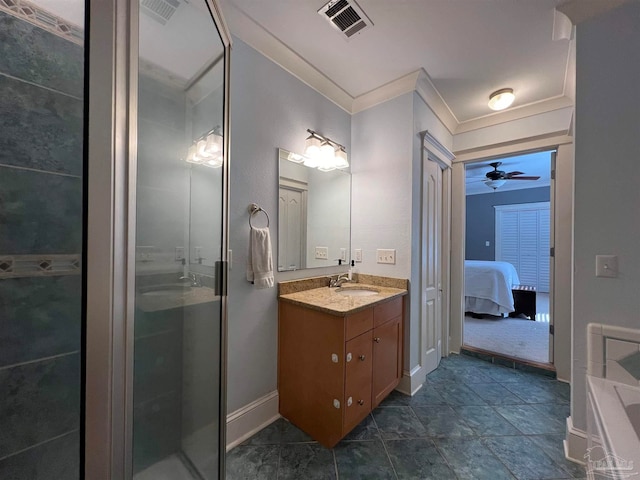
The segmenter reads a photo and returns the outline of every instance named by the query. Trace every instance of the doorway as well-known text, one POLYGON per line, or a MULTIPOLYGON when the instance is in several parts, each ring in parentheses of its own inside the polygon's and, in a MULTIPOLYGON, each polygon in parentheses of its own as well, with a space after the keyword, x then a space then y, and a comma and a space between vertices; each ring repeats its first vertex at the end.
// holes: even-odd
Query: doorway
POLYGON ((550 251, 553 229, 553 186, 552 173, 556 152, 548 150, 539 152, 511 155, 506 157, 485 159, 467 164, 465 169, 466 213, 464 272, 464 330, 463 345, 472 349, 539 364, 553 364, 553 317, 550 298, 553 261, 550 251))

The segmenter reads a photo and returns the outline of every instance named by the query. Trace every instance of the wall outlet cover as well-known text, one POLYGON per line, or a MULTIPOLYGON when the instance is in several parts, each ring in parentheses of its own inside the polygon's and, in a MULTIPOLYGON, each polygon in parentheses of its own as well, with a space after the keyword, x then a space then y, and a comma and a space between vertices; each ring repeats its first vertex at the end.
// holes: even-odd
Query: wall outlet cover
POLYGON ((319 247, 315 247, 315 259, 327 260, 328 258, 328 247, 323 247, 317 246, 319 247))
POLYGON ((346 261, 346 248, 340 248, 340 258, 342 261, 346 261))
POLYGON ((618 276, 618 257, 614 255, 596 255, 596 277, 603 277, 614 278, 618 276))
POLYGON ((355 249, 355 261, 358 262, 362 262, 362 249, 355 249))
POLYGON ((378 264, 395 264, 396 253, 395 249, 377 249, 377 254, 376 256, 378 264))

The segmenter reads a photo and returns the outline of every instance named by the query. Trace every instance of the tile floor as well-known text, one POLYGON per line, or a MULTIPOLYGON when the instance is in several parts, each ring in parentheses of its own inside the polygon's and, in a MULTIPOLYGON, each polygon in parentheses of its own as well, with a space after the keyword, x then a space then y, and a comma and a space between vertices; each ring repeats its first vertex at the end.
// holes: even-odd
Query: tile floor
POLYGON ((565 479, 586 477, 584 468, 564 459, 562 444, 566 418, 569 414, 569 386, 550 378, 494 365, 471 357, 454 355, 442 360, 441 366, 429 375, 425 384, 415 396, 409 397, 395 391, 368 417, 331 451, 319 445, 304 433, 283 419, 278 420, 227 454, 227 480, 235 480, 398 479, 435 480, 454 479, 565 479))

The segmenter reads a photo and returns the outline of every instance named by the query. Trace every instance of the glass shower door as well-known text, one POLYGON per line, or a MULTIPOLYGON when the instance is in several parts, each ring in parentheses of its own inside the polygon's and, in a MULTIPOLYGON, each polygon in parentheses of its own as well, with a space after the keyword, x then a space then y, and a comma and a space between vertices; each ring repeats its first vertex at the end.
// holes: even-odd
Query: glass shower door
POLYGON ((136 210, 136 229, 133 406, 133 475, 135 479, 218 479, 220 470, 221 430, 225 428, 223 406, 223 301, 219 284, 225 243, 224 214, 226 190, 224 186, 225 104, 225 48, 205 0, 184 1, 170 0, 149 2, 142 0, 140 4, 139 33, 136 210))

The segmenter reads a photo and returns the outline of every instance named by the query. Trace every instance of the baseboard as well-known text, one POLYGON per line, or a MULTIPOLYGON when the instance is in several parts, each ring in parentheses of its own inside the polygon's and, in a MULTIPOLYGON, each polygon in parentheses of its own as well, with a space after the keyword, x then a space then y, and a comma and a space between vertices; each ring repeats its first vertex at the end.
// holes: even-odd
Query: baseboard
POLYGON ((402 393, 412 396, 422 387, 426 379, 426 374, 424 374, 424 370, 419 364, 410 371, 403 371, 403 375, 396 389, 402 393))
POLYGON ((574 427, 572 421, 572 417, 568 417, 566 421, 566 437, 564 441, 564 452, 567 459, 576 463, 584 465, 584 456, 587 450, 587 433, 584 431, 574 427))
POLYGON ((280 417, 279 413, 279 397, 277 391, 273 391, 249 404, 227 415, 227 451, 238 445, 280 417))

